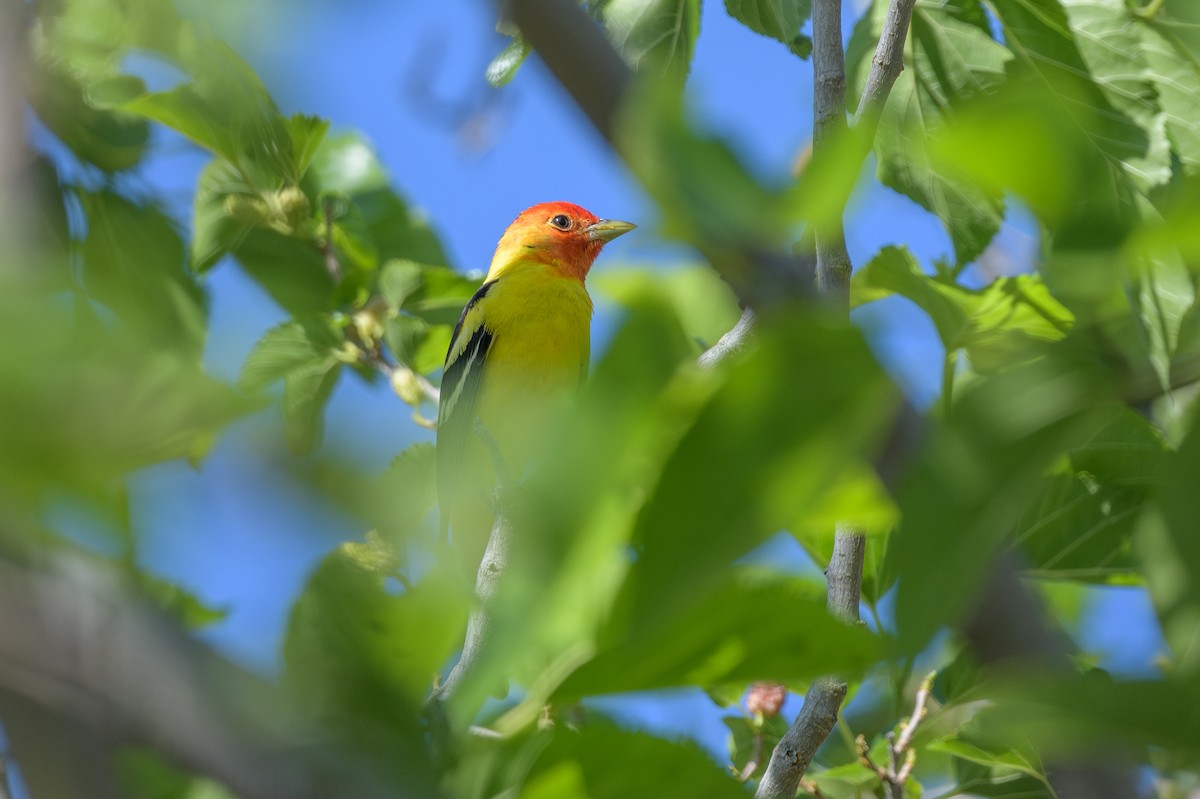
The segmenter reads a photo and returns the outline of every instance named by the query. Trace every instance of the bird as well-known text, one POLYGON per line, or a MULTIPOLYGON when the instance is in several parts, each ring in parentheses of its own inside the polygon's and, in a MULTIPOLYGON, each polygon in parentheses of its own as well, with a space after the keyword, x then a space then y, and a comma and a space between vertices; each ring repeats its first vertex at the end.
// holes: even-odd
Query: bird
POLYGON ((494 518, 494 494, 498 480, 518 480, 537 452, 540 434, 551 427, 556 414, 587 377, 590 353, 590 327, 593 305, 584 282, 603 245, 637 227, 629 222, 600 218, 578 205, 562 201, 537 204, 521 212, 500 237, 484 282, 465 305, 452 334, 443 369, 438 410, 435 466, 442 541, 450 537, 464 567, 474 569, 483 557, 494 518))

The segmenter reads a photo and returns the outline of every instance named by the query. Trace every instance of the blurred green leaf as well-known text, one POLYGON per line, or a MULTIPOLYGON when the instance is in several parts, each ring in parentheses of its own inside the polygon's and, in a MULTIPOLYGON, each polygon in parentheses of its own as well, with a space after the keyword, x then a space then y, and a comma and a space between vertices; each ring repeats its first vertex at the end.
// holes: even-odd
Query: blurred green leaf
POLYGON ((652 293, 668 304, 678 316, 685 331, 705 348, 713 344, 736 323, 740 314, 736 298, 727 284, 710 267, 690 266, 668 270, 641 268, 606 268, 588 277, 591 287, 619 303, 640 302, 652 293))
POLYGON ((874 659, 874 639, 865 630, 844 625, 826 612, 823 591, 800 581, 764 575, 741 574, 724 581, 685 609, 667 616, 644 614, 639 607, 627 616, 620 614, 600 634, 598 654, 567 678, 555 695, 562 698, 690 685, 705 686, 761 680, 794 684, 829 672, 844 673, 860 670, 874 659), (778 615, 772 609, 788 608, 785 618, 778 615))
POLYGON ((268 221, 270 211, 259 194, 240 176, 232 165, 220 159, 214 159, 204 167, 199 176, 193 205, 192 236, 190 247, 192 269, 201 274, 213 267, 225 255, 235 250, 251 229, 268 221))
POLYGON ((304 316, 333 309, 335 285, 322 255, 312 243, 265 228, 255 228, 246 232, 232 253, 243 268, 284 310, 295 316, 304 316))
POLYGON ((298 119, 291 122, 282 117, 257 76, 237 54, 214 38, 197 37, 183 42, 177 55, 178 61, 191 77, 191 81, 166 91, 140 95, 124 102, 119 107, 172 128, 230 163, 249 184, 259 190, 268 190, 296 184, 302 175, 298 160, 307 158, 317 126, 298 119))
POLYGON ((725 6, 728 13, 754 31, 785 44, 792 53, 806 59, 812 52, 812 40, 801 32, 812 12, 811 0, 725 0, 725 6))
POLYGON ((826 324, 794 315, 761 321, 757 348, 730 368, 719 390, 705 406, 664 465, 657 484, 638 520, 636 542, 640 548, 632 590, 634 613, 670 615, 683 606, 732 562, 797 518, 829 490, 874 446, 895 406, 895 388, 883 376, 859 334, 847 327, 826 324), (682 558, 690 564, 685 573, 677 568, 682 558), (815 382, 805 376, 814 374, 824 376, 815 382))
POLYGON ((980 720, 981 728, 998 740, 1021 741, 1023 747, 1034 747, 1041 758, 1065 760, 1100 751, 1112 752, 1126 759, 1138 758, 1140 749, 1150 745, 1179 755, 1194 768, 1200 748, 1200 719, 1193 713, 1180 711, 1196 707, 1200 697, 1194 680, 1167 677, 1153 680, 1119 681, 1096 669, 1084 674, 1038 675, 1013 679, 991 691, 997 700, 980 720))
MULTIPOLYGON (((1001 226, 1003 207, 1000 192, 940 168, 929 152, 928 140, 953 122, 955 107, 970 98, 987 93, 1003 79, 1005 66, 1013 54, 993 40, 986 26, 979 26, 975 3, 922 2, 915 5, 911 22, 912 64, 896 80, 881 118, 875 145, 880 181, 907 196, 938 216, 951 238, 957 264, 964 265, 979 256, 1001 226)), ((889 5, 876 2, 856 27, 847 51, 848 78, 856 96, 862 92, 889 5)))
POLYGON ((591 0, 589 6, 602 22, 611 42, 632 68, 652 74, 670 72, 685 76, 690 66, 698 34, 701 6, 700 0, 591 0))
POLYGON ((402 308, 430 324, 455 325, 465 305, 481 285, 481 278, 467 276, 446 267, 436 266, 427 266, 422 269, 420 287, 406 295, 402 308))
POLYGON ((1196 474, 1200 474, 1200 427, 1193 423, 1193 427, 1176 452, 1166 456, 1155 490, 1158 511, 1144 517, 1137 534, 1137 549, 1145 576, 1176 666, 1183 674, 1200 675, 1200 639, 1196 634, 1200 627, 1200 541, 1194 533, 1194 521, 1197 516, 1196 474))
POLYGON ((461 640, 468 600, 455 581, 435 570, 402 593, 391 593, 385 585, 386 573, 370 571, 344 547, 326 556, 317 567, 292 611, 283 648, 284 682, 301 710, 324 723, 329 733, 348 741, 391 773, 416 781, 432 779, 416 711, 427 697, 435 675, 461 640))
POLYGON ((505 47, 488 65, 485 72, 486 81, 494 88, 499 88, 509 83, 530 53, 530 49, 523 37, 517 33, 505 47))
POLYGON ((341 373, 341 363, 332 355, 321 360, 307 363, 292 370, 284 378, 284 390, 283 405, 285 439, 290 450, 297 454, 306 454, 321 443, 324 426, 324 409, 341 373))
POLYGON ((303 114, 295 114, 285 120, 293 148, 293 161, 298 178, 305 175, 330 127, 329 121, 315 116, 303 114))
POLYGON ((898 498, 903 522, 889 542, 889 569, 900 578, 896 598, 897 624, 905 651, 917 651, 943 623, 957 621, 981 585, 994 553, 1040 490, 1042 475, 1065 452, 1084 444, 1111 418, 1112 391, 1087 355, 1059 346, 1040 359, 994 375, 960 391, 949 421, 934 432, 911 468, 898 498))
POLYGON ((140 592, 186 628, 192 630, 203 628, 225 619, 229 612, 229 607, 213 607, 206 604, 193 593, 174 583, 161 579, 141 570, 133 571, 133 581, 140 592))
POLYGON ((660 304, 648 303, 632 308, 603 357, 597 363, 576 408, 560 426, 546 432, 546 456, 524 482, 526 498, 512 508, 520 535, 513 537, 508 566, 493 605, 494 634, 477 667, 461 685, 448 711, 455 724, 465 726, 492 690, 511 679, 532 687, 507 726, 515 730, 536 717, 545 699, 594 647, 595 634, 611 609, 625 572, 634 519, 659 463, 696 412, 696 407, 711 390, 713 374, 694 372, 694 352, 673 316, 660 304))
POLYGON ((999 751, 992 751, 967 740, 948 738, 927 744, 929 750, 950 755, 965 763, 974 764, 975 768, 958 768, 960 785, 963 790, 979 796, 1021 798, 1050 797, 1055 796, 1038 763, 1032 761, 1030 755, 1014 749, 999 751))
POLYGON ((237 799, 217 783, 185 773, 166 763, 150 751, 142 749, 124 749, 116 755, 116 774, 124 795, 134 799, 237 799))
POLYGON ((141 161, 149 139, 149 128, 145 120, 130 114, 96 108, 86 100, 84 86, 74 77, 57 66, 46 63, 34 63, 26 76, 26 96, 41 121, 79 158, 107 172, 117 172, 130 169, 141 161))
POLYGON ((638 792, 661 799, 693 799, 700 796, 710 799, 745 799, 744 786, 723 770, 695 744, 669 741, 643 733, 620 731, 599 719, 595 719, 580 731, 560 730, 537 760, 520 794, 523 799, 624 799, 629 796, 634 774, 638 792))
POLYGON ((876 645, 867 631, 842 624, 828 614, 821 591, 793 579, 744 575, 732 577, 669 618, 641 613, 648 608, 636 608, 600 632, 600 652, 567 678, 556 694, 559 699, 691 685, 703 686, 766 680, 793 685, 828 672, 856 672, 874 660, 876 645), (768 609, 787 607, 785 619, 768 609))
POLYGON ((422 374, 428 374, 442 367, 450 342, 452 329, 447 325, 431 325, 418 317, 401 314, 385 324, 384 340, 390 350, 399 362, 422 374))
POLYGON ((136 205, 112 192, 94 193, 78 192, 78 196, 88 223, 87 237, 82 244, 82 279, 91 297, 108 306, 131 331, 160 347, 178 347, 185 353, 199 354, 205 335, 206 297, 185 267, 183 242, 172 221, 156 208, 136 205))

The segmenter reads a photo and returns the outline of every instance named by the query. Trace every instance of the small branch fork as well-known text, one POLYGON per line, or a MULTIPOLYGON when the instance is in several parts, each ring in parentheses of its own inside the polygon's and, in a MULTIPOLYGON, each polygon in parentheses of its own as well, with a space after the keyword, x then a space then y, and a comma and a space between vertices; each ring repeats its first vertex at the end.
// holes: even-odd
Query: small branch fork
POLYGON ((870 748, 863 735, 859 735, 855 740, 856 750, 860 763, 875 773, 887 788, 892 799, 902 799, 904 792, 904 785, 910 777, 916 761, 916 751, 911 746, 918 726, 928 713, 927 704, 935 674, 931 672, 922 682, 916 694, 913 715, 904 722, 899 735, 893 731, 886 734, 888 763, 882 767, 873 761, 869 753, 870 748))

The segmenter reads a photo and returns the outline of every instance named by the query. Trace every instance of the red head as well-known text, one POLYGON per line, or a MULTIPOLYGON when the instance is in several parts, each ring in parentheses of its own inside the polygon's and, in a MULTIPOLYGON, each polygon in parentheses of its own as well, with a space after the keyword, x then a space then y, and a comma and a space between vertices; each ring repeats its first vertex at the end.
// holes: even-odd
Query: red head
POLYGON ((534 261, 544 263, 582 281, 605 243, 634 228, 633 223, 600 219, 580 206, 565 202, 550 202, 532 206, 521 213, 500 238, 487 279, 493 279, 510 264, 521 261, 534 261))

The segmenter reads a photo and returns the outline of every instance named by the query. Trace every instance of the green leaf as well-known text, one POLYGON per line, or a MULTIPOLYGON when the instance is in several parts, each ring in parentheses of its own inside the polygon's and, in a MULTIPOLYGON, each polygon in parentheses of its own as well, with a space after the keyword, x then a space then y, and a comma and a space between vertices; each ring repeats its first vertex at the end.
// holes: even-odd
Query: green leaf
POLYGON ((1141 416, 1126 408, 1116 409, 1109 422, 1092 437, 1069 453, 1064 472, 1049 477, 1042 497, 1029 507, 1018 525, 1016 540, 1034 570, 1047 576, 1094 581, 1134 576, 1132 534, 1164 456, 1164 445, 1158 432, 1141 416))
POLYGON ((420 288, 407 295, 402 308, 429 323, 453 326, 457 321, 465 305, 480 286, 481 279, 467 276, 445 267, 432 266, 423 268, 420 288))
POLYGON ((218 783, 185 773, 166 763, 150 750, 124 748, 116 753, 115 770, 123 795, 132 799, 237 799, 218 783))
POLYGON ((29 66, 26 95, 39 118, 76 156, 106 172, 117 172, 129 169, 139 163, 144 154, 149 138, 149 127, 145 120, 130 114, 98 108, 85 98, 85 87, 75 77, 58 67, 38 61, 29 66))
POLYGON ((560 728, 531 771, 520 794, 523 799, 624 799, 632 794, 663 799, 745 799, 744 786, 722 769, 694 743, 674 742, 646 734, 623 731, 596 719, 578 731, 560 728))
MULTIPOLYGON (((1007 49, 993 40, 985 27, 980 28, 970 10, 974 4, 957 5, 922 1, 915 6, 911 23, 912 65, 896 80, 881 118, 875 144, 880 181, 907 196, 938 216, 951 238, 959 266, 978 258, 998 230, 1004 213, 1000 193, 941 168, 930 153, 930 142, 954 121, 955 107, 974 97, 984 95, 1003 80, 1005 66, 1012 56, 1007 49)), ((847 51, 850 85, 861 95, 888 7, 886 3, 876 3, 855 29, 847 51)))
POLYGON ((220 159, 215 159, 204 167, 199 176, 193 205, 192 236, 190 248, 192 270, 202 273, 213 267, 221 258, 235 250, 251 229, 267 221, 269 210, 259 194, 242 178, 231 164, 220 159))
POLYGON ((1196 636, 1200 627, 1200 541, 1194 533, 1194 523, 1200 502, 1195 487, 1195 477, 1200 471, 1200 427, 1193 423, 1193 427, 1176 452, 1166 456, 1156 489, 1157 511, 1144 517, 1137 533, 1137 547, 1143 570, 1177 669, 1187 674, 1200 674, 1200 639, 1196 636))
POLYGON ((725 6, 728 13, 754 31, 785 44, 791 52, 802 58, 806 58, 812 53, 812 40, 802 33, 802 28, 812 13, 811 0, 725 0, 725 6))
POLYGON ((418 317, 403 314, 385 322, 384 341, 397 360, 419 374, 428 374, 442 367, 450 344, 451 328, 447 325, 431 325, 418 317))
POLYGON ((486 79, 492 87, 499 88, 509 83, 512 79, 529 54, 530 49, 523 37, 517 34, 509 43, 488 65, 485 72, 486 79))
POLYGON ((325 137, 314 157, 304 184, 313 197, 328 193, 344 196, 356 208, 361 220, 359 229, 366 233, 380 263, 392 258, 407 259, 426 264, 445 264, 447 259, 438 239, 425 220, 417 214, 391 189, 387 173, 371 145, 358 133, 344 132, 325 137))
POLYGON ((983 766, 992 772, 992 781, 997 775, 1010 774, 1023 774, 1037 781, 1044 789, 1048 787, 1046 778, 1041 772, 1031 753, 1025 753, 1015 749, 993 751, 970 741, 956 738, 948 738, 928 744, 930 750, 951 755, 962 760, 983 766))
POLYGON ((285 310, 295 316, 303 316, 332 309, 335 305, 335 285, 324 260, 314 244, 265 228, 255 228, 246 232, 233 253, 244 270, 285 310))
POLYGON ((569 676, 555 695, 560 699, 690 685, 704 686, 757 681, 796 683, 829 672, 846 673, 864 668, 874 658, 874 640, 864 629, 846 626, 828 614, 822 593, 811 584, 765 575, 742 574, 726 581, 687 607, 669 615, 647 612, 651 609, 637 606, 626 610, 600 634, 601 646, 596 656, 569 676), (787 606, 788 612, 783 618, 771 610, 787 606))
MULTIPOLYGON (((748 260, 730 254, 752 245, 762 251, 785 251, 791 244, 791 234, 797 216, 817 210, 804 204, 825 205, 809 199, 811 194, 829 188, 805 184, 805 193, 791 186, 765 187, 746 167, 728 143, 716 137, 696 134, 686 121, 681 97, 665 81, 637 81, 622 109, 617 135, 628 163, 664 212, 662 234, 692 244, 700 241, 718 261, 718 269, 742 299, 753 295, 755 283, 748 260)), ((787 285, 802 285, 809 277, 797 267, 794 275, 787 276, 787 285)))
POLYGON ((730 729, 729 744, 730 763, 737 772, 742 772, 752 760, 761 768, 764 760, 787 731, 788 724, 781 715, 764 718, 761 723, 745 716, 723 717, 722 722, 730 729))
POLYGON ((949 419, 932 436, 911 468, 899 497, 902 525, 890 539, 889 570, 898 576, 896 619, 904 651, 918 651, 941 624, 956 622, 984 581, 993 555, 1042 486, 1041 476, 1060 455, 1087 442, 1111 417, 1112 390, 1088 353, 1077 353, 1064 345, 1029 363, 991 375, 960 392, 949 419))
MULTIPOLYGON (((1136 129, 1126 129, 1126 146, 1132 144, 1134 148, 1121 156, 1123 166, 1135 184, 1144 191, 1167 182, 1170 177, 1170 157, 1164 117, 1159 107, 1158 98, 1135 15, 1123 0, 1061 0, 1080 56, 1090 72, 1090 76, 1109 103, 1135 125, 1136 129)), ((1054 49, 1069 64, 1073 63, 1069 49, 1060 41, 1054 49)), ((1122 142, 1100 144, 1109 149, 1122 146, 1122 142)), ((1195 86, 1194 78, 1187 83, 1195 86)))
POLYGON ((1139 18, 1138 33, 1141 40, 1141 49, 1149 69, 1148 76, 1156 88, 1160 105, 1165 115, 1167 133, 1173 147, 1186 171, 1195 174, 1200 168, 1200 65, 1171 28, 1155 19, 1143 20, 1139 18))
POLYGON ((319 445, 323 434, 323 417, 324 409, 341 373, 341 364, 335 357, 329 356, 319 361, 310 362, 292 370, 284 378, 284 394, 283 403, 285 439, 290 450, 296 454, 306 454, 319 445))
POLYGON ((232 50, 214 39, 200 38, 181 50, 180 61, 193 80, 164 92, 143 94, 124 102, 120 108, 168 126, 232 164, 249 184, 263 191, 297 184, 302 171, 298 169, 297 156, 304 156, 311 143, 309 139, 316 127, 299 122, 291 124, 282 117, 257 76, 232 50), (300 134, 299 148, 293 141, 292 132, 300 134), (306 126, 308 134, 300 135, 306 126))
POLYGON ((172 220, 154 206, 139 206, 112 192, 91 193, 79 192, 78 196, 87 218, 88 232, 81 249, 83 282, 90 296, 113 310, 124 325, 157 347, 178 347, 185 352, 199 354, 205 337, 206 297, 185 267, 183 242, 172 220))
POLYGON ((193 593, 176 584, 160 579, 140 570, 132 572, 134 582, 140 592, 186 628, 191 630, 199 629, 223 620, 229 613, 229 607, 213 607, 206 604, 193 593))
POLYGON ((468 599, 458 588, 458 583, 435 570, 402 593, 390 593, 384 583, 388 575, 367 569, 343 547, 328 555, 317 567, 292 611, 283 648, 284 682, 300 709, 320 721, 329 734, 349 742, 391 774, 402 777, 409 785, 433 779, 416 711, 428 695, 435 674, 461 640, 468 599))
MULTIPOLYGON (((1010 69, 1013 81, 1025 96, 1021 101, 1042 109, 1054 122, 1051 138, 1065 140, 1062 164, 1070 164, 1075 196, 1086 200, 1068 204, 1066 217, 1059 221, 1055 244, 1063 248, 1091 249, 1122 240, 1138 215, 1136 196, 1169 178, 1169 155, 1162 116, 1155 110, 1154 95, 1131 15, 1120 0, 1079 0, 1065 7, 1056 0, 996 0, 992 4, 1006 41, 1016 57, 1010 69)), ((1057 180, 1063 166, 1053 166, 1042 180, 1057 180)), ((1000 111, 992 110, 991 119, 996 119, 1000 111)))
POLYGON ((329 121, 318 117, 304 114, 296 114, 285 121, 293 147, 293 161, 297 175, 300 179, 305 175, 328 131, 330 125, 329 121))
POLYGON ((408 299, 422 288, 424 278, 421 264, 408 260, 396 259, 384 264, 380 271, 378 286, 380 292, 390 308, 398 309, 404 306, 408 299))
POLYGON ((1193 764, 1200 746, 1200 718, 1180 710, 1196 707, 1200 697, 1194 679, 1169 676, 1154 680, 1120 681, 1094 669, 1082 675, 1042 673, 1031 679, 1014 679, 992 691, 997 701, 980 720, 989 736, 1035 747, 1040 757, 1064 761, 1101 750, 1136 753, 1141 747, 1153 746, 1193 764))
POLYGON ((602 21, 611 42, 630 66, 637 70, 660 74, 670 72, 685 76, 690 66, 699 29, 701 5, 700 0, 599 0, 592 3, 592 8, 602 21))
POLYGON ((605 268, 589 276, 589 284, 595 290, 626 306, 645 302, 652 296, 669 305, 677 315, 689 336, 696 339, 704 349, 714 343, 737 322, 740 312, 736 299, 728 285, 709 266, 688 266, 669 270, 646 268, 605 268))
POLYGON ((965 349, 976 372, 987 373, 1041 354, 1045 343, 1063 338, 1072 325, 1072 316, 1049 292, 1038 276, 1028 275, 998 279, 984 289, 968 289, 949 279, 924 274, 913 256, 904 248, 889 246, 880 251, 852 280, 852 294, 861 300, 868 301, 894 292, 908 298, 929 315, 947 351, 965 349))
POLYGON ((342 338, 327 325, 317 320, 306 320, 306 324, 294 321, 284 323, 269 330, 256 344, 244 363, 238 381, 239 388, 248 392, 257 392, 284 378, 289 374, 318 362, 325 364, 342 342, 342 338))

